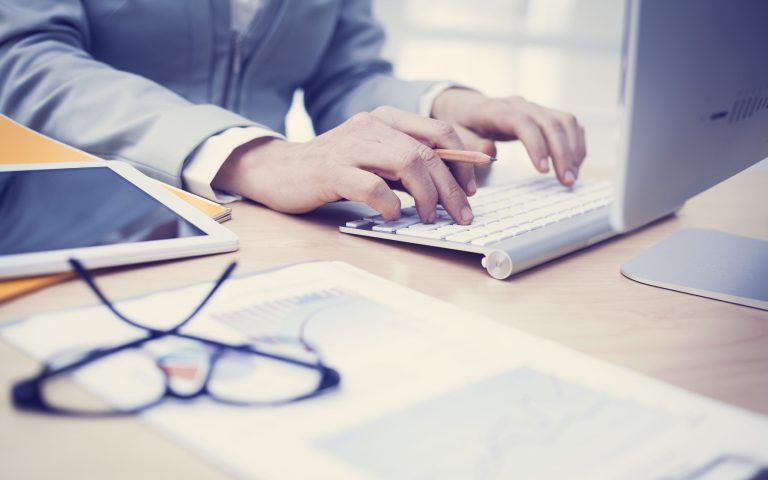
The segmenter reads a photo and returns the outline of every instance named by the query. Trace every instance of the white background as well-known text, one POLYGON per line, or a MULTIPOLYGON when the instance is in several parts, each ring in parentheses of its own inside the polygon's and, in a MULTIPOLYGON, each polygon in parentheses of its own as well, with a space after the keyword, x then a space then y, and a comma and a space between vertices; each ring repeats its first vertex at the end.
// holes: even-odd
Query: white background
MULTIPOLYGON (((612 0, 374 0, 375 13, 384 25, 388 38, 384 55, 394 63, 398 75, 407 79, 451 80, 476 88, 489 95, 518 94, 538 103, 574 113, 587 128, 590 166, 610 167, 616 159, 615 153, 619 104, 621 43, 624 27, 625 2, 612 0)), ((301 108, 296 106, 288 116, 288 136, 295 140, 306 140, 313 136, 311 124, 301 108)), ((526 161, 516 147, 502 146, 500 160, 526 161)), ((768 171, 768 160, 757 167, 768 171)))

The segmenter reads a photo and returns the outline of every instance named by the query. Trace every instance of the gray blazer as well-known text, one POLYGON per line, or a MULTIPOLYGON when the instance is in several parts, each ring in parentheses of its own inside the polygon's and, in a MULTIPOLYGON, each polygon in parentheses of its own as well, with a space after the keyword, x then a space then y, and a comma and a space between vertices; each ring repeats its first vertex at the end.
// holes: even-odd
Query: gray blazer
POLYGON ((393 78, 390 64, 379 57, 384 35, 372 18, 370 0, 266 0, 259 14, 241 39, 231 34, 229 0, 0 0, 0 111, 15 120, 52 137, 102 157, 128 161, 155 178, 178 186, 185 160, 206 139, 230 127, 260 125, 284 133, 284 119, 295 90, 304 89, 305 104, 318 133, 331 129, 355 113, 386 104, 416 112, 420 96, 430 88, 431 82, 406 82, 393 78))

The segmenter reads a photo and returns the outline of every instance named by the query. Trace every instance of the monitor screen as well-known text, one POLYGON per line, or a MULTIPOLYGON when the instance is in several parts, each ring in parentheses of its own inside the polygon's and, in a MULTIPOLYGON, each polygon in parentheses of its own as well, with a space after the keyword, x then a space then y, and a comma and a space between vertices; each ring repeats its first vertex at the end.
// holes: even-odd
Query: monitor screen
POLYGON ((110 169, 96 167, 0 172, 0 255, 16 254, 187 237, 202 236, 204 232, 146 193, 110 169))

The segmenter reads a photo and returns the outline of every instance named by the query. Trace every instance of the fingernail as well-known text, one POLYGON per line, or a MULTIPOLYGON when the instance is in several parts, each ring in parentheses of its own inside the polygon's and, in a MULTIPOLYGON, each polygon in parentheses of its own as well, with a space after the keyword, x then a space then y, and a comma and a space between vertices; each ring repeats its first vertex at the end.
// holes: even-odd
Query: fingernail
POLYGON ((544 172, 548 172, 549 171, 548 162, 547 158, 543 158, 539 160, 539 165, 540 169, 544 172))
POLYGON ((471 210, 469 206, 465 206, 461 211, 461 217, 462 221, 466 223, 470 223, 473 219, 474 217, 471 210))
POLYGON ((567 170, 564 175, 564 181, 569 184, 571 184, 576 181, 575 180, 575 176, 573 172, 569 170, 567 170))
POLYGON ((468 183, 467 186, 467 192, 465 192, 469 195, 473 195, 476 193, 477 189, 476 181, 473 177, 468 183))
POLYGON ((429 214, 428 215, 426 221, 427 224, 430 224, 435 222, 437 218, 437 214, 436 211, 433 211, 429 214))

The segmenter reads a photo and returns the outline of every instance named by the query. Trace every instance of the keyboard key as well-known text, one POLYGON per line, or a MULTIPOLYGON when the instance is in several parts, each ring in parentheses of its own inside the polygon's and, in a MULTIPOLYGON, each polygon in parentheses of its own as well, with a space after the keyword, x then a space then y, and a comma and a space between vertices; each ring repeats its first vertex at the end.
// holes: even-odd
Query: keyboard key
POLYGON ((419 238, 423 238, 439 240, 445 238, 446 234, 444 233, 440 233, 435 230, 425 230, 419 229, 405 228, 396 231, 397 235, 402 235, 415 237, 419 238))
POLYGON ((552 224, 557 222, 559 217, 559 213, 554 213, 550 215, 549 215, 543 219, 542 220, 542 225, 544 226, 552 224))
POLYGON ((378 224, 386 222, 388 220, 384 219, 381 215, 373 215, 375 216, 366 217, 363 219, 370 222, 378 224))
POLYGON ((470 242, 473 245, 482 246, 486 246, 497 242, 502 240, 502 236, 499 234, 494 234, 476 239, 470 242))
POLYGON ((535 211, 529 212, 519 215, 513 216, 515 217, 510 218, 510 221, 513 220, 517 222, 517 225, 520 225, 534 221, 539 219, 540 215, 535 211))
POLYGON ((355 220, 346 222, 346 227, 353 228, 360 228, 365 227, 374 223, 369 220, 365 219, 358 219, 360 220, 355 220))
POLYGON ((447 235, 445 236, 460 233, 468 231, 472 229, 472 225, 468 226, 455 224, 453 225, 447 225, 439 228, 436 232, 440 233, 447 235))
POLYGON ((380 232, 393 233, 397 230, 407 227, 420 222, 419 218, 409 217, 401 217, 400 219, 384 222, 373 226, 372 230, 380 232))
POLYGON ((480 235, 485 236, 493 234, 503 230, 499 222, 494 222, 496 223, 491 223, 481 227, 471 230, 473 232, 480 235))
POLYGON ((422 230, 428 231, 426 230, 435 230, 444 226, 451 225, 455 223, 453 220, 445 219, 437 219, 434 223, 430 224, 416 223, 408 228, 422 230))
POLYGON ((525 227, 516 227, 502 232, 498 234, 501 240, 506 240, 520 235, 526 233, 531 230, 525 227))
POLYGON ((475 231, 471 230, 451 235, 445 237, 446 240, 460 243, 468 243, 478 238, 485 236, 482 232, 479 233, 475 231))

